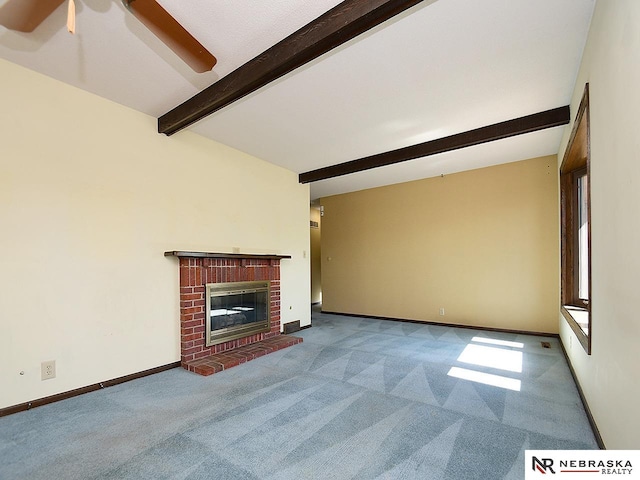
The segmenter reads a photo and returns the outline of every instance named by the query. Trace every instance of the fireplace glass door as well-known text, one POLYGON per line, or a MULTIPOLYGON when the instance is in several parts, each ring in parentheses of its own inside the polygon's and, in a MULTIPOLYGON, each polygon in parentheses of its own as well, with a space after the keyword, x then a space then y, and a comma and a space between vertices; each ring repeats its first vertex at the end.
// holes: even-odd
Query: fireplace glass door
POLYGON ((215 283, 206 285, 206 345, 208 346, 268 331, 270 330, 270 283, 266 281, 254 281, 249 282, 215 283))

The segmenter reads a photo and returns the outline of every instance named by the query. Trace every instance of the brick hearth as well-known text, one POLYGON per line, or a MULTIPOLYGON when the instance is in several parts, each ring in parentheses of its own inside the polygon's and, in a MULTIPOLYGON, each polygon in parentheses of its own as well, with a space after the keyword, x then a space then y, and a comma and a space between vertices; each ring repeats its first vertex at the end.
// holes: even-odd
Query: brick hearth
POLYGON ((274 256, 218 254, 210 254, 194 252, 166 252, 165 256, 178 256, 180 263, 180 317, 181 339, 181 364, 185 369, 203 375, 209 375, 261 356, 302 342, 301 338, 280 334, 280 258, 289 258, 282 256, 274 256), (270 280, 270 317, 271 327, 269 332, 257 334, 207 347, 205 340, 206 303, 205 298, 206 284, 213 283, 251 281, 256 280, 270 280))
POLYGON ((201 375, 207 376, 238 365, 262 356, 294 345, 302 342, 301 338, 282 334, 248 345, 244 346, 218 354, 211 355, 207 357, 189 362, 186 367, 188 370, 201 375))

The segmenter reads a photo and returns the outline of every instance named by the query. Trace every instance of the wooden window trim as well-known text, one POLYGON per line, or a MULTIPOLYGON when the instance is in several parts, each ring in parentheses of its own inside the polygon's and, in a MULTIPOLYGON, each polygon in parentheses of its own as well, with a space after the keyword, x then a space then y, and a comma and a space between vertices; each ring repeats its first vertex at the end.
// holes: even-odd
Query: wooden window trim
POLYGON ((576 117, 574 125, 560 169, 561 209, 561 313, 576 335, 587 354, 591 355, 592 327, 592 319, 591 310, 592 306, 591 255, 591 225, 590 190, 591 186, 590 163, 589 87, 586 83, 583 96, 576 117), (578 261, 576 247, 577 199, 573 198, 576 187, 577 178, 586 172, 587 176, 588 222, 587 240, 588 248, 588 302, 584 302, 579 299, 576 277, 576 270, 578 261), (587 332, 581 327, 580 323, 586 324, 587 332))

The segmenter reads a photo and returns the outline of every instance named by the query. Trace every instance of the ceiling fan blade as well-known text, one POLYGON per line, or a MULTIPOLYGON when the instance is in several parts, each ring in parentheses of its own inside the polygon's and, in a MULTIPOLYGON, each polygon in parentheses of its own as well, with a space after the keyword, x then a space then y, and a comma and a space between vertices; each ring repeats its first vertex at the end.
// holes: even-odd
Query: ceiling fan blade
POLYGON ((23 32, 32 32, 39 25, 58 7, 65 1, 63 0, 8 0, 0 9, 0 24, 4 26, 8 29, 23 32))
POLYGON ((67 18, 67 28, 69 33, 74 34, 75 34, 75 15, 76 17, 75 5, 74 0, 69 0, 67 18))
POLYGON ((154 0, 122 0, 125 7, 153 33, 162 41, 196 72, 201 73, 211 70, 217 62, 216 58, 169 14, 163 7, 154 0))

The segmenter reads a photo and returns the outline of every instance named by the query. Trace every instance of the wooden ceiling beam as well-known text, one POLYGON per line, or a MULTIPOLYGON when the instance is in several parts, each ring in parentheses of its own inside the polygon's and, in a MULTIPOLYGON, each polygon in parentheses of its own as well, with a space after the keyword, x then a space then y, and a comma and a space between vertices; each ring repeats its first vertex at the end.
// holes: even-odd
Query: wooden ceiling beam
MULTIPOLYGON (((346 0, 311 22, 196 95, 158 118, 158 132, 171 135, 205 117, 253 92, 391 18, 426 0, 346 0)), ((436 0, 427 0, 431 3, 436 0)))
POLYGON ((338 164, 299 174, 299 183, 308 183, 327 179, 411 160, 489 142, 536 131, 568 124, 570 120, 570 110, 568 105, 558 108, 502 122, 434 140, 338 164))

